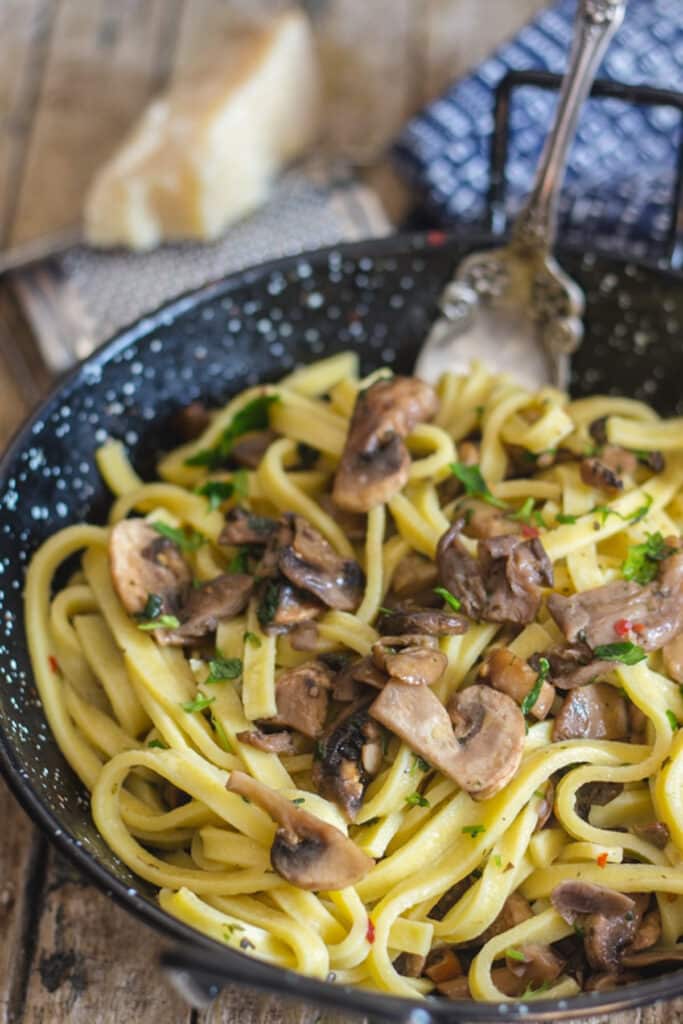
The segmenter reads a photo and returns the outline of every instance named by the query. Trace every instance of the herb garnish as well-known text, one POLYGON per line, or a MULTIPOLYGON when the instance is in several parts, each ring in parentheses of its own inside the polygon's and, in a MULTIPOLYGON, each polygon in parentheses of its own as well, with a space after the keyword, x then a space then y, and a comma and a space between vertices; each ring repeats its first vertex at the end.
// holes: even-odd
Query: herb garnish
POLYGON ((291 803, 294 805, 299 806, 305 803, 305 798, 303 797, 299 797, 291 800, 291 803))
POLYGON ((478 498, 500 509, 507 509, 507 505, 493 496, 481 473, 479 466, 458 462, 448 464, 451 471, 463 485, 465 493, 469 496, 478 498))
POLYGON ((414 760, 413 769, 417 768, 421 771, 425 773, 430 771, 431 767, 427 761, 418 755, 414 755, 414 760))
POLYGON ((436 587, 433 592, 440 597, 455 611, 459 611, 461 608, 461 601, 447 589, 443 587, 436 587))
POLYGON ((168 745, 162 741, 158 739, 154 739, 149 741, 147 745, 149 749, 160 749, 164 750, 169 749, 168 745))
POLYGON ((474 825, 469 825, 463 826, 461 830, 463 834, 468 834, 472 838, 474 838, 480 834, 484 833, 486 830, 486 826, 482 824, 476 824, 474 825))
POLYGON ((161 612, 163 605, 163 599, 161 595, 154 593, 149 593, 142 615, 144 619, 151 620, 156 619, 161 612))
POLYGON ((228 572, 244 574, 248 572, 248 560, 252 551, 248 545, 240 546, 228 565, 228 572))
POLYGON ((214 469, 227 459, 237 438, 250 431, 266 429, 269 425, 269 406, 280 399, 278 395, 260 395, 249 402, 235 414, 230 422, 226 427, 213 447, 201 450, 184 461, 187 466, 205 466, 210 469, 214 469))
POLYGON ((269 581, 266 585, 257 609, 257 616, 259 623, 263 628, 272 622, 277 611, 280 597, 280 587, 276 582, 269 581))
POLYGON ((200 692, 198 690, 198 695, 194 700, 181 703, 181 706, 184 711, 191 713, 203 710, 215 701, 216 697, 214 696, 208 697, 200 692))
POLYGON ((174 543, 183 551, 190 552, 197 550, 201 545, 205 543, 205 538, 201 533, 195 530, 186 530, 182 528, 174 528, 160 521, 156 521, 150 524, 154 530, 174 543))
POLYGON ((180 622, 176 615, 164 614, 150 621, 143 621, 138 623, 138 629, 142 631, 152 631, 158 629, 175 629, 180 626, 180 622))
POLYGON ((666 716, 673 732, 677 731, 679 727, 679 723, 675 714, 671 709, 666 709, 666 716))
POLYGON ((536 987, 534 988, 530 983, 519 998, 524 1000, 548 990, 551 984, 546 980, 536 987))
POLYGON ((231 498, 235 491, 232 481, 209 481, 196 488, 196 494, 207 497, 211 510, 217 510, 223 502, 231 498))
POLYGON ((229 753, 233 753, 233 747, 221 722, 216 718, 215 714, 211 711, 211 723, 218 739, 219 745, 225 751, 229 753))
POLYGON ((628 642, 618 642, 613 644, 601 645, 595 647, 593 652, 596 657, 603 660, 620 662, 627 666, 637 664, 648 656, 641 646, 628 642))
POLYGON ((216 658, 209 661, 209 666, 210 674, 205 680, 206 684, 218 683, 238 678, 242 674, 243 668, 243 664, 241 658, 225 658, 221 656, 217 656, 216 658))
POLYGON ((657 574, 660 562, 666 559, 674 552, 674 548, 668 545, 660 532, 646 534, 646 542, 629 547, 627 556, 621 567, 624 578, 628 580, 634 580, 639 583, 646 584, 652 581, 657 574))
POLYGON ((521 704, 521 711, 524 716, 528 715, 531 711, 539 697, 543 684, 547 677, 550 669, 550 665, 547 658, 541 657, 538 662, 539 666, 539 672, 536 680, 532 688, 524 698, 521 704))
POLYGON ((561 513, 557 513, 556 518, 557 522, 561 524, 570 524, 572 525, 576 523, 578 519, 578 516, 569 514, 561 513))
POLYGON ((418 792, 416 791, 406 797, 405 802, 410 806, 429 807, 430 803, 428 799, 418 792))
POLYGON ((527 962, 526 957, 521 951, 513 947, 505 949, 504 956, 509 959, 525 963, 527 962))
POLYGON ((516 512, 509 515, 509 519, 522 522, 530 523, 535 503, 534 498, 528 497, 520 508, 516 512))
POLYGON ((243 641, 245 645, 248 644, 255 648, 261 648, 261 640, 259 636, 255 633, 251 631, 245 631, 243 635, 243 641))

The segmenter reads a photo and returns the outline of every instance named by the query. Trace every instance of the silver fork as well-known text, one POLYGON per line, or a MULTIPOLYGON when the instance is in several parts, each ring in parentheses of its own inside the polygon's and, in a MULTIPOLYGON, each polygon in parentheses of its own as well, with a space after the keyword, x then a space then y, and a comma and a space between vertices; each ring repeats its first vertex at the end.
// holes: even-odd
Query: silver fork
POLYGON ((495 371, 510 371, 523 383, 535 389, 549 383, 565 388, 569 378, 569 354, 577 349, 583 335, 584 296, 579 286, 561 269, 551 253, 557 235, 557 203, 568 155, 582 105, 589 93, 602 56, 623 19, 627 0, 579 0, 573 42, 568 67, 560 92, 554 126, 546 139, 531 193, 514 224, 509 243, 504 247, 470 254, 461 263, 440 298, 441 316, 436 320, 418 357, 415 373, 431 382, 446 370, 465 372, 473 359, 479 359, 495 371))

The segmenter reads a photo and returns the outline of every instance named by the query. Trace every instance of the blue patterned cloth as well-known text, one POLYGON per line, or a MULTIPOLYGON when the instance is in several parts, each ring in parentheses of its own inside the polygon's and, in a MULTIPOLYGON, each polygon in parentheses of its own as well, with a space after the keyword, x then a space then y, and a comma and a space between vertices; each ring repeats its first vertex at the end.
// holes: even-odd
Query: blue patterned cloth
MULTIPOLYGON (((614 99, 589 99, 582 114, 565 181, 560 210, 563 235, 572 239, 590 237, 592 243, 638 256, 660 256, 669 221, 682 118, 674 107, 640 107, 614 99)), ((571 41, 577 0, 561 0, 525 26, 516 38, 501 47, 470 76, 461 81, 408 123, 394 146, 393 157, 400 171, 419 192, 431 217, 443 225, 485 222, 494 93, 497 84, 510 69, 535 69, 563 73, 571 41)), ((642 84, 683 91, 683 0, 630 0, 624 23, 612 41, 598 76, 629 84, 642 84)), ((510 112, 510 145, 506 170, 508 215, 514 215, 528 191, 556 101, 556 93, 530 86, 515 87, 510 112)))

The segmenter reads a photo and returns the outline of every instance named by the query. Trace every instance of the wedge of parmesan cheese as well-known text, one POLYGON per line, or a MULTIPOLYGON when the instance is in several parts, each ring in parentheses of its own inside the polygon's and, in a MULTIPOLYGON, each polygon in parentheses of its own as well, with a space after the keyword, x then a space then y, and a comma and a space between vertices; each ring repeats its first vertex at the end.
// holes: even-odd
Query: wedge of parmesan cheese
POLYGON ((270 22, 268 26, 232 45, 222 65, 178 84, 150 104, 112 159, 97 173, 84 203, 86 240, 97 247, 123 246, 146 251, 168 240, 214 240, 227 226, 260 205, 267 197, 272 179, 284 164, 300 154, 313 140, 317 130, 320 92, 313 40, 308 20, 299 11, 289 11, 270 22))

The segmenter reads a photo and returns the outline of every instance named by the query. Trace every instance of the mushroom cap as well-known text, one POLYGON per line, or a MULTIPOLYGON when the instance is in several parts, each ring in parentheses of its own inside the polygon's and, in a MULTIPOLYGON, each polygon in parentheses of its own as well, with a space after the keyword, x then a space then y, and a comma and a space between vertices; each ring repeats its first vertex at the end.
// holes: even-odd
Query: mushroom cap
POLYGON ((176 612, 191 584, 192 578, 191 570, 176 544, 153 528, 144 518, 123 519, 112 527, 109 538, 109 559, 113 585, 124 607, 130 615, 143 614, 150 595, 158 595, 162 600, 162 612, 167 614, 176 612))
POLYGON ((157 639, 162 643, 173 645, 190 644, 215 631, 220 621, 237 616, 246 606, 253 590, 253 578, 247 574, 232 573, 220 575, 192 589, 179 612, 181 626, 173 630, 157 630, 157 639))
POLYGON ((435 636, 456 635, 465 633, 469 626, 468 620, 463 616, 437 609, 415 607, 417 608, 398 608, 382 614, 378 623, 379 633, 386 635, 395 635, 413 634, 435 636))
POLYGON ((291 518, 293 537, 279 550, 278 565, 281 573, 296 586, 313 594, 327 606, 342 611, 354 611, 362 600, 366 578, 357 560, 340 557, 325 538, 303 517, 294 514, 291 518))
POLYGON ((267 720, 267 724, 293 728, 311 738, 316 738, 322 733, 328 708, 328 691, 331 687, 332 673, 324 664, 316 660, 311 660, 296 667, 283 671, 276 681, 276 691, 277 714, 272 718, 267 720))
POLYGON ((454 731, 461 748, 463 769, 458 783, 476 799, 488 799, 505 786, 516 773, 521 761, 526 731, 523 716, 517 704, 508 696, 487 686, 476 684, 454 694, 448 706, 448 712, 454 724, 454 731))
POLYGON ((551 892, 551 901, 558 914, 569 924, 574 924, 578 917, 585 915, 598 914, 606 916, 620 916, 635 910, 635 901, 627 895, 610 888, 579 880, 570 879, 559 883, 551 892))
POLYGON ((432 685, 442 676, 448 664, 447 656, 436 648, 433 636, 417 636, 387 637, 373 644, 372 654, 375 665, 390 676, 410 685, 432 685))
POLYGON ((228 790, 242 795, 265 810, 280 826, 276 832, 271 849, 271 866, 291 884, 302 889, 316 891, 335 891, 357 883, 374 865, 374 861, 337 828, 294 804, 279 793, 242 772, 232 771, 227 784, 228 790))
POLYGON ((381 733, 377 725, 368 715, 368 699, 361 699, 331 725, 319 743, 319 756, 313 762, 313 782, 320 795, 335 803, 349 821, 353 821, 361 806, 365 788, 382 763, 381 733))
POLYGON ((380 379, 358 394, 333 489, 333 500, 340 508, 355 512, 366 512, 377 505, 387 501, 402 488, 407 481, 411 459, 403 440, 416 424, 433 416, 438 408, 438 400, 434 391, 430 386, 416 378, 395 376, 388 379, 380 379))
POLYGON ((552 737, 554 742, 575 738, 588 738, 614 740, 627 740, 630 731, 626 700, 616 688, 607 683, 590 683, 568 691, 563 703, 555 718, 552 737))
POLYGON ((272 518, 256 515, 244 508, 238 506, 229 510, 226 516, 225 524, 219 537, 219 544, 239 546, 244 545, 265 545, 273 532, 277 529, 278 521, 272 518))

